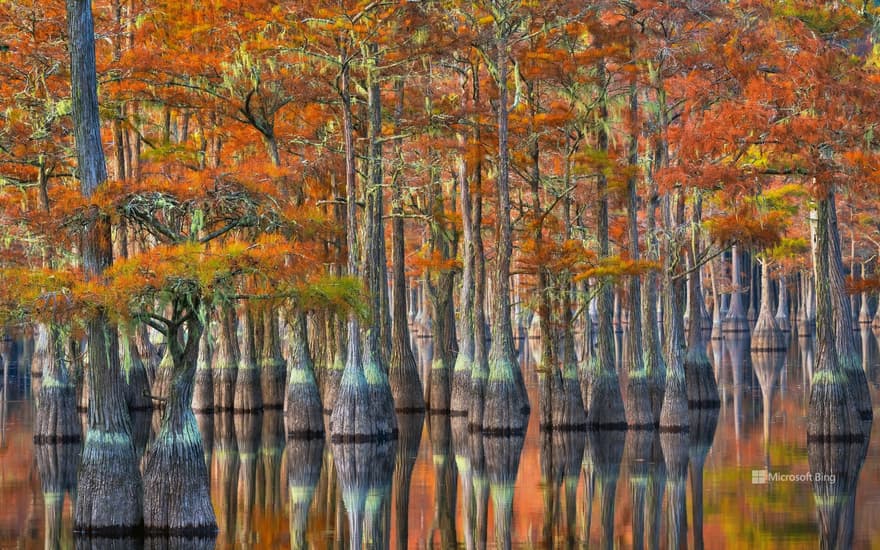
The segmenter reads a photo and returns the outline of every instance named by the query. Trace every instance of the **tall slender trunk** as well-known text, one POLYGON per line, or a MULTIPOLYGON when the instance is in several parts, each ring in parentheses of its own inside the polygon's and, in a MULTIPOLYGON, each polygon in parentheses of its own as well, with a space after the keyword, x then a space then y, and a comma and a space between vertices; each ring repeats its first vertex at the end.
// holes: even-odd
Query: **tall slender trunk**
POLYGON ((688 276, 690 284, 687 346, 684 364, 689 406, 693 408, 716 408, 720 405, 716 378, 706 351, 706 344, 703 338, 702 308, 703 298, 699 261, 700 262, 701 246, 700 225, 702 217, 702 199, 698 191, 692 206, 691 229, 691 245, 688 250, 690 261, 688 276))
MULTIPOLYGON (((483 424, 486 386, 489 373, 485 308, 486 300, 486 280, 485 255, 482 237, 482 213, 483 199, 482 176, 482 160, 478 157, 473 170, 474 197, 472 227, 473 231, 474 269, 474 360, 471 372, 471 395, 469 417, 469 426, 481 429, 483 424)), ((479 127, 477 125, 474 138, 475 146, 479 146, 481 137, 479 127)), ((475 75, 475 92, 479 90, 475 75)))
MULTIPOLYGON (((629 348, 629 359, 627 371, 625 412, 628 426, 632 428, 653 428, 656 424, 652 409, 649 383, 643 355, 641 302, 642 298, 640 275, 636 274, 629 277, 628 286, 627 305, 629 312, 629 329, 626 336, 629 348)), ((627 210, 628 252, 631 261, 638 262, 640 258, 638 222, 638 201, 637 188, 639 117, 638 110, 638 91, 637 86, 634 81, 630 86, 630 94, 629 117, 630 131, 628 157, 628 167, 632 172, 627 180, 627 210)))
MULTIPOLYGON (((422 412, 425 407, 422 384, 419 378, 417 363, 412 349, 407 310, 407 286, 405 255, 405 232, 403 212, 403 193, 400 173, 403 167, 398 167, 392 176, 391 184, 392 204, 392 259, 393 263, 392 276, 392 334, 389 379, 396 410, 400 412, 422 412)), ((395 115, 396 133, 400 133, 399 127, 404 105, 404 80, 400 79, 396 82, 397 100, 395 115)), ((395 158, 402 164, 402 139, 396 139, 394 144, 395 158)))
MULTIPOLYGON (((598 281, 598 344, 596 360, 592 364, 592 369, 587 406, 587 424, 595 428, 614 428, 626 426, 626 418, 615 365, 614 347, 614 335, 612 323, 613 307, 613 283, 609 277, 600 277, 598 281)), ((609 227, 609 205, 607 176, 600 172, 597 181, 595 208, 595 216, 597 223, 598 258, 600 262, 610 256, 609 227)), ((605 124, 608 119, 607 90, 603 86, 599 103, 599 127, 597 133, 597 150, 607 153, 609 149, 609 135, 605 124)), ((598 67, 599 78, 604 81, 606 75, 605 62, 600 60, 598 67)))
MULTIPOLYGON (((390 437, 396 429, 395 416, 371 401, 371 392, 365 372, 361 347, 360 324, 355 311, 348 314, 348 337, 346 362, 330 421, 331 439, 335 441, 366 441, 390 437)), ((349 276, 356 277, 359 273, 357 264, 359 255, 356 208, 357 190, 355 163, 354 132, 350 86, 350 61, 343 52, 340 82, 340 93, 342 101, 346 183, 347 268, 349 276)), ((376 345, 367 345, 367 352, 378 352, 378 333, 370 337, 376 345)), ((382 368, 373 370, 384 375, 382 368)))
POLYGON ((850 390, 855 401, 857 410, 862 420, 869 421, 873 418, 873 408, 865 372, 861 367, 861 363, 854 337, 854 318, 852 313, 851 304, 846 288, 844 268, 841 253, 841 246, 836 209, 836 201, 833 189, 829 194, 829 242, 830 256, 829 272, 832 307, 832 316, 834 327, 835 346, 841 368, 849 381, 850 390))
POLYGON ((839 362, 835 333, 831 273, 833 260, 830 256, 833 250, 831 230, 833 193, 829 193, 818 200, 815 225, 816 247, 814 258, 817 304, 817 317, 816 322, 818 351, 816 364, 811 383, 807 433, 808 441, 834 441, 861 440, 862 436, 857 406, 853 399, 851 388, 848 379, 839 362))
POLYGON ((723 327, 723 332, 748 332, 749 328, 749 324, 742 301, 741 286, 741 255, 736 245, 734 245, 731 252, 732 256, 731 274, 732 288, 730 296, 730 303, 727 314, 724 320, 723 327))
MULTIPOLYGON (((74 527, 77 531, 94 532, 116 531, 137 528, 143 522, 141 478, 131 437, 131 427, 122 389, 116 329, 111 323, 105 311, 99 310, 87 323, 87 335, 89 343, 89 428, 84 447, 78 477, 78 489, 74 517, 74 527)), ((88 200, 107 179, 105 160, 101 141, 95 60, 94 29, 91 0, 67 0, 66 5, 69 47, 73 122, 78 170, 82 195, 88 200)), ((82 244, 82 267, 89 278, 99 278, 112 262, 111 229, 108 219, 93 208, 88 213, 88 222, 82 244)))
POLYGON ((489 359, 489 375, 486 387, 483 421, 484 432, 519 433, 525 429, 526 418, 529 407, 521 370, 515 349, 511 318, 510 264, 513 251, 509 175, 510 171, 508 83, 509 71, 509 46, 506 31, 500 30, 495 42, 498 95, 496 112, 498 137, 498 171, 496 183, 498 229, 496 243, 496 265, 492 283, 494 296, 492 342, 489 359))

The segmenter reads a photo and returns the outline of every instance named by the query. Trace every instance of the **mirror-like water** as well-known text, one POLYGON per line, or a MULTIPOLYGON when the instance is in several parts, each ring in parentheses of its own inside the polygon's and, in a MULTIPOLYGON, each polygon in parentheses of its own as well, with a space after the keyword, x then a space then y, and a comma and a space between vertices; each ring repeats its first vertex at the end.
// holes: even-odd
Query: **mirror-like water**
MULTIPOLYGON (((691 413, 691 434, 573 432, 549 434, 539 432, 532 351, 537 342, 521 341, 521 355, 534 409, 525 438, 485 438, 469 433, 460 418, 415 415, 400 416, 400 440, 380 445, 335 445, 321 441, 285 441, 282 414, 276 410, 254 415, 198 415, 211 475, 212 496, 220 529, 216 548, 348 548, 352 539, 370 547, 412 548, 491 547, 537 547, 666 548, 682 544, 698 548, 815 548, 823 537, 832 547, 873 548, 880 539, 880 431, 875 422, 869 445, 806 446, 805 415, 814 355, 812 339, 794 338, 787 354, 750 354, 748 339, 728 339, 709 343, 722 401, 720 411, 691 413)), ((31 432, 34 415, 30 369, 13 356, 4 372, 0 397, 0 548, 72 548, 71 513, 78 445, 33 445, 31 432)), ((874 333, 861 333, 864 363, 875 404, 880 383, 880 354, 874 333)), ((148 415, 134 418, 137 444, 145 446, 156 421, 148 415)), ((430 340, 417 341, 421 363, 429 362, 430 340)))

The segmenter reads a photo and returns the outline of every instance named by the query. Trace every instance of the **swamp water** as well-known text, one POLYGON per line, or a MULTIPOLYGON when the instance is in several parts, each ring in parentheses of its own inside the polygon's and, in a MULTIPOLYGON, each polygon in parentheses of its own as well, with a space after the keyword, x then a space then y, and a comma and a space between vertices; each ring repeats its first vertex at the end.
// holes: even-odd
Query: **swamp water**
MULTIPOLYGON (((824 538, 829 548, 880 548, 880 422, 875 422, 868 446, 848 445, 807 449, 805 419, 815 342, 794 336, 786 354, 750 354, 748 340, 732 338, 709 343, 722 403, 716 413, 691 413, 691 435, 610 432, 542 434, 539 430, 533 354, 537 341, 519 340, 533 410, 525 438, 483 438, 468 433, 461 419, 439 416, 401 415, 399 440, 381 445, 336 445, 319 441, 286 441, 282 413, 197 415, 210 468, 212 496, 220 531, 215 541, 145 541, 151 548, 348 548, 352 538, 371 548, 482 548, 482 540, 490 548, 667 548, 685 544, 690 548, 816 548, 824 538)), ((75 491, 78 445, 33 446, 34 404, 30 370, 14 353, 0 377, 0 549, 102 547, 75 540, 72 533, 71 496, 75 491)), ((876 413, 880 412, 880 355, 877 337, 868 331, 861 333, 863 359, 876 413)), ((149 415, 134 418, 137 445, 147 445, 154 424, 149 415)), ((415 346, 422 366, 430 363, 430 340, 418 340, 415 346)))

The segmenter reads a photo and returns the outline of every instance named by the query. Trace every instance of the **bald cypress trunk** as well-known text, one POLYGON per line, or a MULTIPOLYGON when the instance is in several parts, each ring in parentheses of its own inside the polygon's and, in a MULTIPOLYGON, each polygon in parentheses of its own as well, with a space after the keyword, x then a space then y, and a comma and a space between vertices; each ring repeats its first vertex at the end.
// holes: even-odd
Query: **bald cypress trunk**
POLYGON ((68 360, 65 351, 67 338, 61 328, 53 324, 49 325, 42 324, 37 326, 37 349, 43 350, 44 357, 40 389, 36 401, 37 405, 34 423, 34 444, 78 443, 82 438, 81 428, 76 412, 76 393, 74 384, 67 367, 68 360))
MULTIPOLYGON (((475 190, 473 214, 474 278, 474 360, 471 372, 471 394, 469 416, 469 423, 472 428, 482 429, 484 415, 485 395, 489 372, 485 308, 486 300, 486 281, 485 256, 482 235, 482 207, 483 203, 482 182, 482 165, 478 159, 474 174, 474 181, 475 190)), ((480 135, 477 127, 475 140, 479 143, 480 135)))
POLYGON ((742 301, 741 286, 741 256, 737 246, 735 244, 732 248, 731 280, 733 288, 730 297, 730 305, 726 316, 723 323, 723 332, 749 332, 749 324, 744 306, 742 301))
MULTIPOLYGON (((399 168, 393 173, 391 182, 392 206, 392 288, 391 351, 389 369, 389 381, 396 411, 407 413, 424 411, 425 407, 422 383, 419 377, 418 366, 412 350, 407 309, 407 284, 405 258, 405 237, 403 211, 403 195, 399 168)), ((398 95, 395 115, 398 126, 402 116, 404 97, 402 78, 396 85, 398 95)), ((395 141, 395 157, 402 163, 402 150, 401 139, 395 141)))
MULTIPOLYGON (((665 266, 668 299, 666 305, 668 314, 669 334, 668 367, 666 373, 666 384, 660 418, 660 430, 667 432, 684 432, 688 430, 688 400, 684 366, 685 337, 684 332, 684 306, 685 282, 684 277, 679 276, 683 259, 673 242, 665 266)), ((668 215, 668 226, 682 226, 684 219, 684 195, 679 191, 676 202, 676 213, 674 223, 668 215)))
MULTIPOLYGON (((627 305, 629 312, 629 329, 626 335, 629 351, 626 385, 626 399, 625 408, 627 423, 630 428, 653 428, 656 424, 651 404, 650 386, 643 353, 641 304, 642 298, 640 274, 634 274, 629 277, 627 299, 627 305)), ((628 155, 629 169, 634 170, 627 181, 627 216, 628 250, 631 261, 638 262, 640 258, 638 222, 637 170, 638 166, 638 137, 639 123, 637 85, 632 82, 630 89, 629 120, 631 131, 628 155)))
POLYGON ((258 341, 262 341, 258 334, 262 335, 262 325, 260 313, 248 304, 242 310, 240 321, 242 325, 240 344, 241 357, 235 383, 234 402, 233 407, 236 412, 251 412, 263 410, 262 391, 260 376, 258 341))
POLYGON ((857 405, 853 398, 852 389, 840 363, 837 347, 838 342, 835 336, 834 313, 832 296, 831 269, 835 260, 830 257, 833 250, 831 230, 833 193, 829 193, 818 200, 815 230, 816 238, 816 252, 814 256, 817 305, 817 332, 818 358, 811 382, 807 432, 808 442, 823 441, 838 442, 842 441, 861 440, 862 436, 857 405))
MULTIPOLYGON (((86 331, 89 342, 89 429, 84 446, 78 477, 78 488, 74 517, 74 530, 86 532, 124 531, 139 527, 143 520, 142 501, 143 491, 131 437, 131 428, 122 388, 116 329, 110 322, 106 312, 100 309, 86 322, 86 331)), ((100 134, 92 9, 90 0, 67 0, 66 6, 70 61, 73 125, 76 145, 77 165, 82 195, 88 199, 108 180, 100 134)), ((93 208, 88 211, 82 246, 82 267, 89 278, 98 278, 112 263, 111 227, 108 219, 93 208)))
POLYGON ((829 210, 829 245, 830 255, 829 272, 832 314, 836 352, 839 358, 839 364, 846 378, 860 418, 864 421, 870 421, 873 417, 873 409, 865 372, 862 368, 854 337, 854 329, 855 325, 845 280, 836 210, 835 195, 833 189, 828 196, 829 210))
POLYGON ((706 344, 703 338, 702 308, 703 298, 699 263, 701 251, 700 225, 702 216, 702 200, 699 193, 692 207, 691 245, 689 249, 690 263, 688 277, 690 284, 690 291, 688 299, 688 322, 687 345, 684 362, 689 408, 715 408, 720 406, 717 383, 713 369, 706 352, 706 344))
POLYGON ((751 351, 769 351, 784 352, 787 348, 787 340, 782 332, 772 311, 771 300, 771 290, 772 280, 770 276, 770 267, 769 260, 760 260, 761 268, 761 289, 760 308, 756 324, 751 339, 751 351))
POLYGON ((321 438, 324 433, 323 408, 314 374, 314 368, 309 346, 307 328, 307 318, 305 312, 297 312, 292 321, 290 342, 291 342, 289 358, 290 364, 288 375, 284 408, 287 433, 288 438, 321 438))
POLYGON ((240 351, 236 331, 236 317, 235 310, 230 306, 224 306, 218 311, 219 319, 218 336, 215 353, 212 358, 213 386, 213 395, 214 408, 215 412, 232 411, 234 407, 234 398, 236 381, 238 373, 240 360, 240 351))
MULTIPOLYGON (((613 291, 612 280, 607 277, 599 277, 598 304, 598 345, 596 357, 592 365, 587 405, 587 425, 594 428, 625 428, 627 423, 614 360, 614 336, 612 323, 613 307, 613 291)), ((595 203, 595 216, 597 223, 598 257, 601 262, 610 256, 608 198, 608 182, 605 174, 601 172, 597 179, 597 199, 595 203)), ((601 90, 602 96, 599 103, 600 122, 597 134, 597 146, 600 151, 607 152, 609 147, 609 135, 604 123, 608 120, 607 90, 601 90)), ((599 64, 598 71, 603 79, 605 74, 604 61, 599 64)))
POLYGON ((507 31, 501 30, 495 41, 495 59, 497 74, 498 97, 496 110, 498 138, 498 173, 496 182, 498 226, 496 245, 496 265, 492 282, 494 303, 492 333, 492 342, 489 358, 489 376, 486 384, 483 423, 483 430, 489 433, 507 434, 524 432, 529 405, 515 349, 511 313, 510 265, 513 251, 512 236, 510 187, 509 176, 510 172, 508 83, 509 71, 509 47, 507 31))
POLYGON ((266 307, 258 316, 255 322, 262 322, 263 328, 263 336, 261 344, 259 365, 262 401, 264 409, 282 409, 284 404, 286 383, 286 364, 281 349, 280 325, 277 311, 272 307, 266 307))
MULTIPOLYGON (((459 160, 458 172, 463 235, 461 292, 459 306, 459 345, 453 371, 450 410, 453 415, 467 415, 471 399, 471 372, 474 359, 475 339, 474 314, 474 263, 475 259, 472 217, 470 180, 465 159, 463 155, 459 160)), ((463 135, 459 141, 464 142, 463 135)))
MULTIPOLYGON (((355 312, 349 312, 347 330, 348 334, 345 366, 331 414, 330 425, 331 438, 334 442, 353 441, 373 441, 392 437, 396 429, 396 419, 386 373, 381 363, 381 355, 378 348, 379 334, 375 325, 368 333, 366 347, 361 346, 360 322, 355 312), (368 360, 369 377, 363 363, 365 350, 368 360)), ((348 275, 354 277, 359 275, 358 265, 359 251, 356 210, 357 188, 355 162, 354 133, 350 87, 350 66, 347 60, 343 62, 340 82, 340 94, 342 99, 344 144, 346 167, 346 203, 347 267, 348 275)), ((382 190, 372 185, 368 195, 368 222, 377 216, 381 219, 381 205, 376 196, 382 190)), ((372 312, 377 312, 378 294, 370 283, 376 284, 375 272, 367 267, 367 285, 371 295, 372 312)), ((372 224, 367 230, 368 237, 379 235, 377 227, 372 224)), ((371 96, 376 102, 375 91, 371 85, 371 96)), ((368 253, 366 257, 375 259, 374 253, 368 253)))
POLYGON ((160 429, 148 452, 144 469, 144 525, 147 533, 178 535, 203 535, 216 533, 217 527, 210 496, 207 467, 205 463, 202 438, 191 407, 199 345, 204 327, 194 312, 186 324, 186 335, 178 334, 182 327, 167 331, 168 352, 173 362, 168 398, 160 429))

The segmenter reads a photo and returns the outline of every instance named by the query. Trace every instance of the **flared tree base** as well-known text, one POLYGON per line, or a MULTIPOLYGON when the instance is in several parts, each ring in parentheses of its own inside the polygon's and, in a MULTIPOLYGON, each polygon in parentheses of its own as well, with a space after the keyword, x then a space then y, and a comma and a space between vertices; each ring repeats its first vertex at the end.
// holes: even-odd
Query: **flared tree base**
POLYGON ((77 495, 74 513, 74 532, 102 536, 122 536, 141 529, 143 525, 143 509, 141 477, 135 452, 130 434, 122 432, 106 432, 97 428, 91 428, 86 437, 77 479, 77 495))
POLYGON ((47 378, 42 385, 34 423, 34 444, 78 443, 82 440, 81 427, 76 408, 76 394, 74 386, 69 384, 47 383, 51 379, 47 378))
POLYGON ((515 380, 511 377, 504 379, 493 379, 491 374, 486 384, 482 428, 483 435, 500 436, 523 435, 528 421, 529 411, 520 400, 515 380))
POLYGON ((683 433, 689 431, 689 413, 687 392, 684 377, 684 373, 677 373, 673 371, 667 374, 667 384, 660 416, 660 422, 659 426, 661 433, 683 433))
POLYGON ((456 359, 455 366, 453 370, 451 395, 450 404, 450 414, 453 416, 467 416, 470 407, 471 395, 471 371, 473 360, 467 357, 461 352, 456 359))
POLYGON ((711 409, 720 407, 720 399, 714 371, 708 357, 703 350, 689 350, 684 361, 684 366, 688 407, 696 409, 711 409))
POLYGON ((235 384, 234 411, 239 412, 253 412, 262 410, 263 406, 260 375, 259 371, 255 368, 239 369, 235 384))
POLYGON ((628 426, 622 397, 616 371, 605 369, 593 369, 592 378, 589 390, 589 407, 587 413, 587 427, 595 430, 625 430, 628 426))
POLYGON ((450 412, 451 392, 451 370, 447 364, 441 359, 435 358, 432 363, 431 370, 429 376, 429 384, 428 393, 426 397, 426 406, 429 411, 436 414, 447 414, 450 412))
POLYGON ((287 391, 285 410, 285 423, 288 438, 301 439, 307 439, 322 438, 324 434, 323 410, 317 386, 313 377, 303 369, 299 369, 291 373, 287 391))
POLYGON ((835 442, 839 443, 858 442, 863 441, 864 435, 861 429, 859 417, 850 392, 846 386, 847 380, 843 373, 825 369, 816 372, 813 376, 808 413, 807 434, 807 442, 835 442))
POLYGON ((649 389, 649 381, 646 370, 641 370, 628 373, 626 380, 626 393, 625 412, 627 425, 630 430, 656 430, 657 424, 651 405, 651 399, 649 389))
POLYGON ((193 411, 199 413, 209 413, 215 411, 214 402, 214 391, 213 374, 210 369, 203 369, 201 368, 196 370, 195 376, 192 406, 193 411))
POLYGON ((287 379, 286 367, 283 360, 267 361, 262 365, 260 374, 261 382, 262 403, 264 409, 283 409, 285 396, 286 379, 287 379))
POLYGON ((339 387, 330 421, 330 440, 335 443, 361 443, 387 441, 395 436, 395 417, 393 413, 389 416, 386 411, 383 415, 380 405, 373 401, 373 395, 365 377, 358 367, 351 366, 347 368, 339 387))
POLYGON ((221 412, 232 411, 234 407, 234 397, 236 381, 238 369, 230 367, 223 367, 221 368, 214 368, 212 372, 213 394, 213 404, 215 412, 221 412))
POLYGON ((172 430, 164 426, 147 453, 144 474, 144 528, 146 533, 181 536, 213 535, 217 533, 217 524, 210 498, 209 481, 202 440, 193 412, 187 411, 179 422, 180 430, 172 430))

